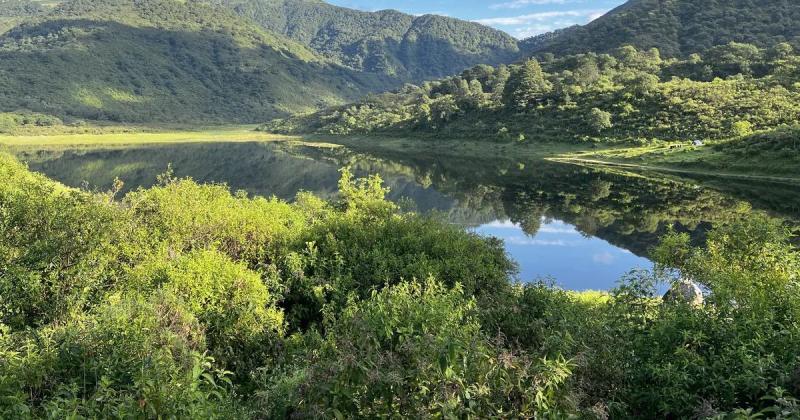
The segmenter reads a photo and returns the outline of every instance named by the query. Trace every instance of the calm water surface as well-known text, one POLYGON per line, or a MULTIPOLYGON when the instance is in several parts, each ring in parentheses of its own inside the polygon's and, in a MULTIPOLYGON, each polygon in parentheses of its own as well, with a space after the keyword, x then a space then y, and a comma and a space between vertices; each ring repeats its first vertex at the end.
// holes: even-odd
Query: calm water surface
POLYGON ((340 168, 348 164, 360 175, 379 173, 391 189, 390 198, 419 212, 429 212, 480 234, 503 238, 508 253, 519 263, 521 281, 549 280, 569 290, 611 289, 619 278, 633 269, 653 267, 645 257, 669 227, 688 233, 697 245, 703 242, 706 232, 714 225, 735 219, 749 208, 762 209, 795 224, 800 217, 800 188, 795 185, 781 185, 714 179, 688 179, 605 170, 506 157, 486 158, 447 157, 395 152, 358 153, 344 148, 331 149, 252 143, 162 145, 125 148, 61 150, 18 150, 17 155, 34 169, 71 186, 107 191, 116 176, 124 181, 126 190, 154 185, 157 176, 171 164, 177 176, 193 178, 198 181, 226 183, 234 190, 245 190, 254 195, 277 196, 290 201, 299 190, 311 191, 323 197, 334 197, 340 168))
POLYGON ((617 280, 633 269, 652 269, 652 263, 645 258, 637 256, 630 251, 613 245, 599 238, 584 235, 573 226, 564 222, 555 220, 546 222, 533 237, 528 235, 517 225, 509 221, 498 220, 472 229, 477 233, 504 239, 507 251, 519 264, 521 278, 525 280, 537 279, 550 280, 565 288, 574 290, 595 289, 605 290, 614 287, 617 280))

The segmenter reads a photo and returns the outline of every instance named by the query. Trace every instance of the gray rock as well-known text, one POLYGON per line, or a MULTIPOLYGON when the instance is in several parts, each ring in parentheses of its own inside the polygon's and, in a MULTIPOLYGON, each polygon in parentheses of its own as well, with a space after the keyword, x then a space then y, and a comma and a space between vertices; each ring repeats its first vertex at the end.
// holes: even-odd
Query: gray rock
POLYGON ((663 301, 667 303, 673 303, 677 302, 686 303, 695 306, 702 306, 704 302, 704 295, 699 285, 691 280, 683 279, 673 284, 669 291, 663 296, 663 301))

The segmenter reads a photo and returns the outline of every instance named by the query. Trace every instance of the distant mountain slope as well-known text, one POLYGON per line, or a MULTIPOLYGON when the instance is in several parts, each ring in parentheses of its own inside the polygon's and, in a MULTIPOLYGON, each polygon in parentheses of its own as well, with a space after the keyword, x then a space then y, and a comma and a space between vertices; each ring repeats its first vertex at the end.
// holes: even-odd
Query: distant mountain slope
POLYGON ((48 8, 41 2, 29 0, 0 0, 0 33, 3 33, 25 19, 33 17, 44 13, 48 8))
POLYGON ((800 48, 800 1, 794 0, 632 0, 585 26, 570 28, 546 39, 536 38, 522 43, 523 49, 530 54, 550 52, 560 55, 588 52, 606 52, 626 44, 642 49, 658 47, 663 56, 682 56, 702 51, 714 46, 734 42, 750 43, 760 47, 768 47, 781 42, 789 42, 800 48))
POLYGON ((282 34, 311 48, 326 57, 356 70, 392 75, 403 81, 416 81, 453 75, 476 64, 497 64, 515 61, 519 54, 518 42, 506 33, 474 23, 436 15, 414 16, 391 10, 366 12, 334 6, 319 0, 216 0, 242 15, 250 18, 272 31, 282 34))
POLYGON ((341 102, 390 85, 390 81, 350 70, 331 63, 300 44, 270 33, 224 9, 198 1, 154 0, 74 0, 60 5, 51 11, 29 19, 0 36, 0 111, 28 110, 65 117, 133 122, 220 121, 255 121, 341 102))

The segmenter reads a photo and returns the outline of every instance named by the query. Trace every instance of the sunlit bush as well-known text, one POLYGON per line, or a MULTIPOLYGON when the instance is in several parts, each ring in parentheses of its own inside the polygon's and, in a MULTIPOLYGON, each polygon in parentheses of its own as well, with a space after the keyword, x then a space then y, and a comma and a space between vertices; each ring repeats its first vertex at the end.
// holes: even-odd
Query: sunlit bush
POLYGON ((555 415, 569 404, 562 387, 570 373, 569 363, 560 359, 536 359, 504 347, 500 341, 491 340, 481 331, 475 301, 465 296, 459 285, 451 289, 431 280, 425 283, 402 283, 372 294, 368 300, 351 302, 337 318, 329 321, 328 335, 317 355, 298 369, 304 383, 296 392, 296 414, 303 416, 336 417, 375 417, 394 416, 420 418, 433 416, 456 417, 473 416, 481 418, 511 414, 522 417, 548 413, 555 415))
POLYGON ((213 368, 212 360, 205 357, 203 332, 197 320, 177 302, 168 296, 157 294, 149 298, 115 296, 90 314, 77 315, 63 324, 46 327, 35 333, 17 333, 9 337, 3 337, 0 349, 0 386, 4 398, 0 401, 0 411, 6 419, 29 415, 57 418, 76 416, 91 418, 126 417, 206 417, 221 414, 226 406, 231 410, 227 374, 213 368))
POLYGON ((247 198, 245 194, 232 195, 225 185, 200 185, 188 179, 178 180, 170 178, 167 173, 162 179, 163 185, 146 190, 139 190, 128 195, 124 201, 132 210, 136 220, 146 225, 151 233, 164 240, 177 251, 206 248, 212 245, 235 260, 248 261, 253 267, 272 263, 279 258, 298 235, 305 221, 304 215, 288 204, 277 199, 247 198))
POLYGON ((709 232, 704 248, 692 247, 688 235, 671 233, 651 253, 656 270, 628 274, 612 293, 571 293, 543 284, 512 285, 515 268, 498 240, 483 238, 434 218, 404 212, 385 200, 385 188, 378 177, 358 180, 345 170, 337 199, 327 202, 304 192, 292 203, 233 195, 225 187, 163 177, 161 185, 117 201, 112 194, 75 191, 33 173, 6 155, 0 155, 0 356, 0 418, 49 418, 378 417, 582 417, 587 418, 797 416, 800 382, 800 256, 786 227, 765 215, 741 213, 709 232), (680 278, 694 280, 705 290, 705 303, 662 300, 662 286, 680 278))
POLYGON ((283 312, 275 306, 277 299, 268 289, 258 274, 249 270, 242 263, 234 263, 226 256, 216 251, 195 251, 172 260, 157 260, 142 265, 131 273, 132 283, 141 288, 153 288, 177 299, 186 310, 198 319, 203 329, 213 356, 231 370, 242 372, 253 359, 271 348, 283 332, 283 312))
POLYGON ((8 156, 0 154, 0 225, 0 321, 15 329, 40 326, 55 319, 71 310, 80 310, 95 304, 104 290, 118 280, 122 262, 138 251, 127 246, 128 242, 136 233, 127 221, 125 213, 102 197, 70 189, 31 172, 8 156))

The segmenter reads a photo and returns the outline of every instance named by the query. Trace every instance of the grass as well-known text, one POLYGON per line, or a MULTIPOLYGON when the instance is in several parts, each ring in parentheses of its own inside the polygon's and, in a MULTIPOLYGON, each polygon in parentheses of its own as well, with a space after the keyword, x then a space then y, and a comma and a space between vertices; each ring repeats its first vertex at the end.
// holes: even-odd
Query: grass
POLYGON ((32 135, 0 135, 0 146, 19 149, 118 147, 164 144, 199 143, 210 143, 283 142, 294 144, 312 145, 316 147, 339 147, 338 144, 315 141, 306 141, 302 138, 297 136, 279 135, 255 131, 255 126, 244 125, 234 126, 198 127, 191 129, 176 129, 142 128, 127 132, 113 130, 106 132, 95 133, 32 135))
POLYGON ((98 132, 72 134, 68 133, 37 135, 0 135, 0 146, 20 149, 118 147, 159 144, 245 142, 279 142, 317 147, 347 147, 357 152, 375 152, 441 156, 509 158, 518 159, 543 159, 590 166, 611 166, 626 169, 682 174, 691 174, 781 182, 800 183, 796 159, 765 156, 735 156, 729 152, 736 148, 728 142, 714 143, 699 147, 689 146, 673 149, 666 145, 627 147, 561 143, 557 142, 527 143, 501 143, 486 141, 452 140, 421 140, 413 138, 364 136, 280 135, 257 131, 253 125, 221 126, 183 128, 163 127, 114 127, 98 132))
POLYGON ((288 140, 291 136, 281 136, 254 131, 251 126, 230 126, 191 130, 173 130, 150 132, 119 132, 75 134, 31 135, 14 136, 10 135, 0 136, 0 143, 9 146, 84 146, 107 145, 130 145, 170 143, 225 142, 242 142, 288 140))
POLYGON ((541 158, 582 151, 586 146, 558 143, 543 143, 535 145, 523 145, 504 143, 451 140, 423 141, 411 138, 389 138, 362 136, 331 136, 313 135, 301 136, 273 134, 254 130, 256 126, 248 125, 197 127, 190 129, 180 128, 136 127, 127 132, 122 129, 108 128, 105 132, 77 133, 66 133, 39 135, 0 135, 0 145, 15 148, 67 148, 146 145, 155 144, 244 142, 281 142, 319 147, 336 147, 345 146, 359 152, 380 151, 387 151, 403 153, 428 153, 446 156, 504 156, 526 158, 541 158))
MULTIPOLYGON (((569 163, 592 165, 611 166, 628 169, 635 169, 682 174, 711 176, 790 183, 800 183, 800 155, 794 152, 766 150, 749 150, 747 143, 749 137, 710 142, 703 146, 686 146, 678 148, 671 148, 667 145, 613 148, 600 150, 570 152, 551 158, 551 160, 569 163)), ((757 135, 772 135, 771 131, 757 135)))

